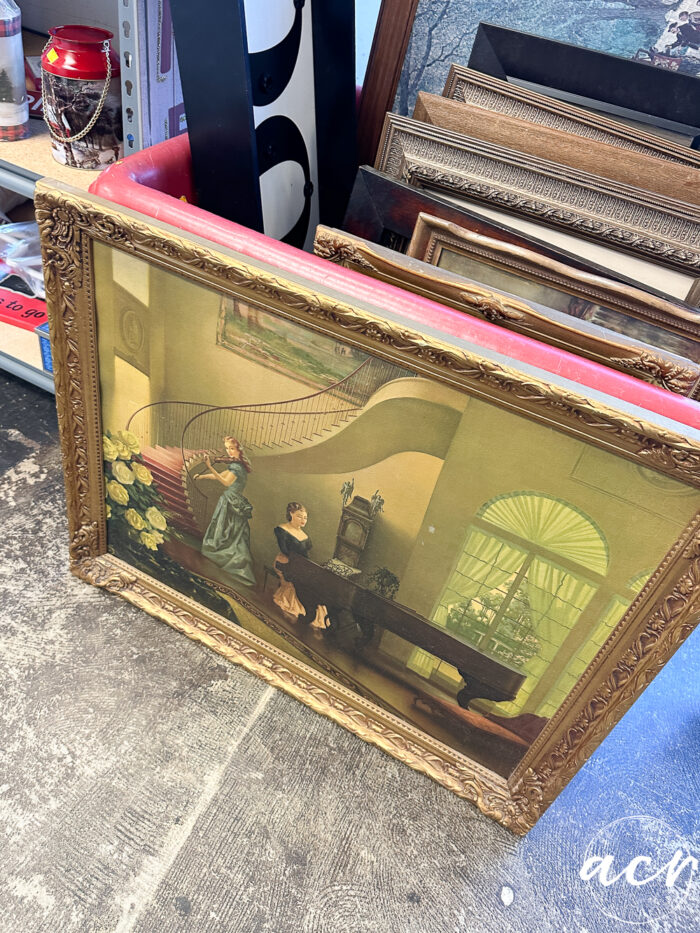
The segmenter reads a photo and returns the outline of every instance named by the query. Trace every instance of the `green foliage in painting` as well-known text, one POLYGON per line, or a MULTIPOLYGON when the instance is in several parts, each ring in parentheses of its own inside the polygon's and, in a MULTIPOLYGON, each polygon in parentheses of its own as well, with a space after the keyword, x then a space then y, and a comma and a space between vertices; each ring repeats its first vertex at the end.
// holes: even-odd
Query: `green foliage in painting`
POLYGON ((368 589, 387 599, 393 599, 398 591, 400 582, 398 577, 385 567, 381 567, 374 570, 367 580, 368 589))

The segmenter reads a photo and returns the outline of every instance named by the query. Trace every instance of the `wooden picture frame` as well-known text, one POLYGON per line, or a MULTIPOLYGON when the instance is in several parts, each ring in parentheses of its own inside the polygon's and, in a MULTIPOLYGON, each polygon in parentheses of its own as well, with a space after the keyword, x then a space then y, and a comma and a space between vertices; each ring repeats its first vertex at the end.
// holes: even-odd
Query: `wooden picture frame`
MULTIPOLYGON (((700 394, 700 364, 697 359, 688 358, 601 326, 597 326, 545 305, 547 291, 539 300, 514 298, 515 286, 506 292, 505 286, 482 285, 475 275, 467 277, 414 258, 416 250, 410 250, 405 258, 392 251, 334 229, 318 226, 314 246, 316 255, 441 303, 456 310, 479 317, 514 331, 644 380, 669 391, 695 398, 700 394)), ((647 322, 652 318, 659 302, 647 302, 645 292, 623 288, 605 289, 600 281, 592 289, 602 301, 605 296, 605 310, 619 311, 633 307, 638 312, 645 308, 647 322)), ((673 325, 672 335, 685 336, 684 349, 698 356, 697 324, 692 313, 680 318, 671 316, 672 306, 668 302, 663 312, 673 325)), ((441 243, 466 254, 462 247, 467 231, 435 220, 441 243)), ((558 291, 553 285, 568 289, 570 281, 562 264, 549 264, 544 289, 558 291)), ((573 289, 582 297, 583 289, 573 289)), ((479 253, 476 246, 471 255, 479 253)))
MULTIPOLYGON (((78 577, 124 598, 466 798, 514 832, 525 834, 697 623, 700 609, 700 431, 683 424, 697 409, 689 401, 560 353, 559 376, 525 362, 549 359, 553 350, 384 286, 365 286, 363 300, 357 275, 272 243, 264 263, 66 186, 38 183, 35 204, 41 231, 67 497, 71 570, 78 577), (603 484, 588 504, 605 510, 611 536, 574 510, 585 552, 592 544, 595 569, 571 584, 603 626, 585 659, 570 639, 560 645, 582 670, 572 687, 541 687, 557 706, 538 733, 518 742, 501 738, 502 725, 493 719, 486 741, 508 748, 519 761, 497 762, 507 777, 478 762, 484 748, 465 754, 444 741, 444 704, 425 692, 427 709, 408 707, 412 721, 356 689, 358 684, 317 663, 324 641, 285 624, 269 594, 260 610, 260 592, 217 580, 209 607, 204 564, 174 581, 162 549, 177 512, 172 498, 160 506, 161 489, 177 490, 177 469, 161 481, 145 462, 145 447, 176 427, 153 406, 184 404, 163 380, 193 379, 182 391, 197 391, 198 379, 222 375, 227 411, 237 404, 235 355, 216 341, 217 325, 237 301, 306 337, 293 359, 274 363, 288 371, 319 339, 350 350, 401 376, 386 396, 446 407, 443 431, 457 431, 465 415, 449 414, 449 404, 467 405, 473 435, 476 415, 518 426, 533 443, 545 437, 586 481, 575 483, 576 495, 590 496, 591 483, 603 484), (123 300, 148 305, 150 380, 122 371, 111 350, 113 316, 123 300), (620 543, 620 493, 641 532, 633 542, 620 543), (628 562, 619 570, 607 572, 609 547, 628 562), (625 593, 612 615, 604 607, 620 585, 625 593), (628 585, 621 582, 630 566, 645 571, 628 585), (496 337, 501 355, 476 347, 496 337), (141 442, 134 432, 137 416, 148 433, 141 442), (443 737, 427 734, 420 720, 443 737)), ((403 515, 416 490, 401 490, 391 478, 363 504, 347 487, 334 491, 339 515, 348 503, 366 520, 403 515)), ((241 448, 227 441, 228 473, 240 478, 246 471, 241 448)), ((496 512, 477 518, 478 530, 502 520, 502 498, 495 498, 496 512)), ((442 625, 431 650, 463 641, 442 625)), ((433 540, 420 534, 423 566, 434 566, 433 540)), ((278 390, 268 354, 258 384, 278 390)), ((488 686, 471 674, 466 706, 488 686)), ((364 541, 343 524, 338 534, 358 547, 364 541)), ((414 548, 417 540, 403 532, 391 546, 414 548)), ((422 432, 421 446, 427 450, 445 439, 422 432)), ((184 533, 171 550, 183 570, 184 533)), ((563 566, 593 560, 569 550, 563 566)), ((334 367, 351 361, 352 353, 330 353, 334 367)), ((421 574, 412 581, 420 591, 437 583, 421 574)), ((504 665, 493 661, 479 668, 482 679, 504 665)), ((256 509, 272 506, 250 486, 256 509)), ((483 470, 479 482, 501 483, 491 470, 483 470)), ((253 384, 247 371, 245 405, 250 408, 253 384)), ((271 476, 254 458, 253 478, 271 476)), ((420 420, 403 419, 414 439, 420 420)), ((560 516, 561 504, 554 494, 546 502, 560 516)), ((458 523, 449 532, 464 541, 465 529, 458 523)), ((321 536, 320 499, 316 498, 316 528, 321 536)), ((541 545, 529 560, 546 561, 541 545)), ((456 515, 455 499, 440 506, 456 515)), ((397 598, 399 617, 412 617, 397 598)), ((202 450, 195 451, 197 471, 203 466, 202 450)), ((513 443, 513 431, 502 432, 503 443, 513 443)), ((567 465, 560 474, 571 493, 567 465)), ((462 482, 461 494, 478 492, 462 482)), ((189 425, 193 412, 179 414, 189 425)), ((391 598, 375 596, 385 608, 391 598)), ((501 456, 500 467, 516 461, 501 456)))
POLYGON ((406 252, 421 213, 427 214, 514 246, 526 249, 580 271, 614 280, 634 288, 643 287, 645 291, 667 302, 669 297, 646 283, 641 287, 638 280, 627 277, 596 262, 582 260, 579 250, 575 253, 553 247, 541 239, 521 233, 507 223, 509 218, 505 214, 503 223, 491 220, 473 210, 424 189, 417 188, 367 166, 362 166, 358 171, 342 229, 349 233, 402 253, 406 252))
POLYGON ((479 106, 494 112, 528 121, 537 125, 559 130, 587 139, 609 144, 625 150, 700 169, 700 153, 659 136, 632 127, 603 116, 465 66, 453 63, 450 68, 443 92, 445 98, 479 106))
POLYGON ((700 109, 697 102, 700 84, 697 78, 674 70, 650 67, 647 62, 637 61, 481 21, 476 34, 468 63, 470 68, 514 84, 521 84, 533 90, 605 113, 615 118, 653 127, 649 132, 684 140, 683 144, 695 149, 700 130, 700 109))
MULTIPOLYGON (((463 256, 480 263, 478 273, 483 274, 497 268, 508 275, 502 287, 522 298, 528 297, 517 290, 518 278, 522 275, 523 281, 563 290, 568 295, 602 307, 609 314, 603 314, 598 322, 603 327, 607 327, 693 361, 700 362, 700 310, 653 296, 642 290, 619 283, 607 277, 577 270, 564 263, 540 255, 530 250, 463 228, 442 219, 420 213, 406 255, 435 266, 457 270, 454 264, 445 264, 444 259, 448 255, 463 256), (643 325, 635 329, 635 322, 643 325), (633 326, 625 327, 626 320, 633 326)), ((483 279, 483 285, 497 287, 495 281, 483 279)), ((586 315, 584 320, 597 320, 586 315)))
POLYGON ((619 148, 609 142, 589 138, 583 146, 580 137, 565 130, 532 123, 526 119, 486 109, 477 105, 450 100, 440 96, 418 92, 413 118, 422 122, 577 169, 590 174, 698 206, 700 202, 700 169, 696 166, 659 159, 646 153, 628 150, 622 156, 619 148))
POLYGON ((482 209, 490 219, 506 219, 506 223, 561 245, 562 236, 572 252, 571 233, 581 245, 581 255, 588 259, 585 240, 594 241, 593 254, 606 259, 599 263, 684 301, 700 275, 700 210, 691 205, 599 177, 549 161, 393 114, 387 114, 375 168, 412 185, 449 195, 472 210, 482 209), (626 261, 623 254, 630 254, 634 259, 626 261))
POLYGON ((374 163, 386 112, 392 110, 419 0, 382 0, 361 93, 357 127, 359 164, 374 163))

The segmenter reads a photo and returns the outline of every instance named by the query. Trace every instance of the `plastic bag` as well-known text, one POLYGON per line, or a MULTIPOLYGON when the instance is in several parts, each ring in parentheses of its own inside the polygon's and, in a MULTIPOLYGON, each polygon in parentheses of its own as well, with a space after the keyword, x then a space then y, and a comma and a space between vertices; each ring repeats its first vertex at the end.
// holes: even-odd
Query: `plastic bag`
POLYGON ((42 262, 39 243, 38 225, 34 222, 25 222, 14 224, 7 224, 0 227, 0 259, 10 275, 15 275, 22 280, 36 297, 44 298, 45 294, 42 262))

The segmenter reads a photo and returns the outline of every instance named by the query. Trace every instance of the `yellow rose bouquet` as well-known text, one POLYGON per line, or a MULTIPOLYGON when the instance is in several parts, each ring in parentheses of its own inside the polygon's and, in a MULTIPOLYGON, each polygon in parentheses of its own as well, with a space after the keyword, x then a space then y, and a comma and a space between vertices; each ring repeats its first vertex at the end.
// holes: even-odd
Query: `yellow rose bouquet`
POLYGON ((153 476, 148 468, 142 461, 139 439, 129 431, 121 430, 117 432, 108 432, 102 439, 107 502, 108 534, 110 541, 117 545, 116 550, 126 550, 130 552, 156 551, 172 534, 164 505, 164 500, 153 481, 153 476))
POLYGON ((164 498, 158 490, 152 474, 143 461, 139 439, 129 431, 122 430, 115 432, 107 432, 102 439, 105 485, 108 550, 113 554, 194 599, 233 622, 237 622, 236 616, 229 602, 220 595, 210 581, 185 569, 163 550, 163 546, 176 532, 172 529, 164 498))

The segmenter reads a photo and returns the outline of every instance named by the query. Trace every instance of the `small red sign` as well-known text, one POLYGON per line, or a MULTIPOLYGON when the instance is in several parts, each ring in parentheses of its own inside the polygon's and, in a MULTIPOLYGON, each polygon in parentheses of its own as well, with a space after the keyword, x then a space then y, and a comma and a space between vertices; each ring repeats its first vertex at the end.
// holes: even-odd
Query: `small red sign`
POLYGON ((33 330, 47 320, 46 304, 44 300, 28 296, 0 287, 0 322, 12 324, 24 329, 33 330))

